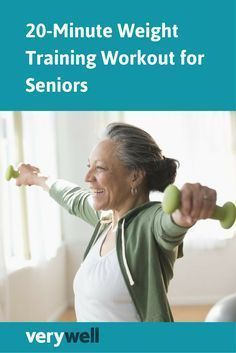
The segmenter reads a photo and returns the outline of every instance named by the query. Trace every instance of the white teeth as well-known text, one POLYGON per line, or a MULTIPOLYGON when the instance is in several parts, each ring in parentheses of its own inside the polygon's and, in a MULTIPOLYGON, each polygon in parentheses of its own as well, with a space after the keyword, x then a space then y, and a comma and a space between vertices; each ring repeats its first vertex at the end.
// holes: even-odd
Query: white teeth
POLYGON ((104 192, 104 189, 94 189, 92 190, 93 194, 100 194, 104 192))

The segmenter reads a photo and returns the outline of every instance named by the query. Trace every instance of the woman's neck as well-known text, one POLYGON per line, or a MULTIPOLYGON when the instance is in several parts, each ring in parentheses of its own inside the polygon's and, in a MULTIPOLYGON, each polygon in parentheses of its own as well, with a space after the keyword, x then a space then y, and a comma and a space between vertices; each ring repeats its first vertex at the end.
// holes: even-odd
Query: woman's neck
POLYGON ((114 229, 119 221, 126 213, 135 208, 150 201, 149 196, 150 195, 139 195, 135 196, 127 202, 127 204, 119 210, 111 210, 113 211, 112 224, 112 229, 114 229))

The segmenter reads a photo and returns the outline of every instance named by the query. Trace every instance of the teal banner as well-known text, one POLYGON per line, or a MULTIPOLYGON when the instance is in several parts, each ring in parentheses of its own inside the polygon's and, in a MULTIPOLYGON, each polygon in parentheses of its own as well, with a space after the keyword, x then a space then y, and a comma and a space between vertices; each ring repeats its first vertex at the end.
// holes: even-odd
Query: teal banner
POLYGON ((96 323, 92 324, 62 323, 2 323, 0 326, 0 352, 40 352, 44 353, 53 352, 121 352, 153 352, 186 352, 190 353, 205 352, 221 352, 230 353, 236 352, 236 323, 181 323, 175 324, 161 323, 148 323, 144 324, 132 323, 126 324, 112 323, 96 323))
POLYGON ((141 2, 120 0, 116 2, 106 1, 80 1, 76 0, 60 1, 33 1, 24 0, 15 2, 9 1, 2 2, 0 14, 1 45, 0 68, 0 110, 236 110, 236 23, 235 0, 149 0, 141 2))

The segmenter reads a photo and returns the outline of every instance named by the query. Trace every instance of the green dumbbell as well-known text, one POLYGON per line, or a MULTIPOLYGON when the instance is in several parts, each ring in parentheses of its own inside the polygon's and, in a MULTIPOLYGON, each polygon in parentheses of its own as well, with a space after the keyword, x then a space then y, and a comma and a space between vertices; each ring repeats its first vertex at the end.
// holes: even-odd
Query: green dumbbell
MULTIPOLYGON (((221 207, 216 205, 215 211, 211 217, 213 219, 219 220, 221 224, 222 227, 226 229, 230 228, 234 224, 236 217, 236 209, 235 205, 231 202, 227 202, 221 207)), ((168 214, 170 214, 180 207, 181 199, 181 193, 179 189, 174 185, 169 185, 165 190, 162 205, 163 211, 168 214)))
POLYGON ((5 175, 6 180, 8 181, 12 178, 16 178, 20 175, 19 171, 15 170, 13 166, 11 164, 7 169, 5 175))

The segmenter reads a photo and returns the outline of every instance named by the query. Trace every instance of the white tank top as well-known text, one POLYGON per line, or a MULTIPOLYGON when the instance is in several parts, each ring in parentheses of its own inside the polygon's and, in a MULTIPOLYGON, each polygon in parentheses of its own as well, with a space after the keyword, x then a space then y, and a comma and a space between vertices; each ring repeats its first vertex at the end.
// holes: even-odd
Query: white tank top
POLYGON ((125 283, 118 261, 116 250, 116 247, 103 256, 100 255, 101 246, 107 234, 107 230, 96 242, 90 250, 80 267, 75 277, 74 282, 75 306, 77 321, 84 322, 123 322, 135 322, 140 321, 128 290, 125 283))

